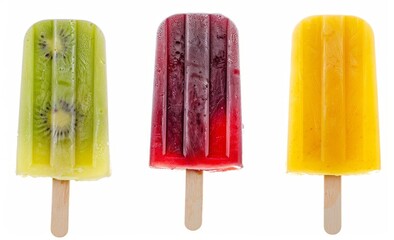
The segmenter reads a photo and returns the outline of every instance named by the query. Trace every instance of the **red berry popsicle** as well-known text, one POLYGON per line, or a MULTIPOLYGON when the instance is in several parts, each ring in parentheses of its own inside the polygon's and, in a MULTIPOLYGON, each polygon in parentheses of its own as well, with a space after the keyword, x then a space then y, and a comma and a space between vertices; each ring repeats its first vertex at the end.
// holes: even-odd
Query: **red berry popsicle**
MULTIPOLYGON (((240 85, 240 76, 238 54, 238 34, 235 25, 227 18, 221 15, 213 14, 179 14, 167 18, 159 28, 157 36, 157 44, 153 106, 150 158, 150 166, 158 168, 187 169, 186 195, 190 191, 195 195, 197 190, 188 190, 188 181, 200 183, 202 192, 202 170, 219 171, 242 168, 240 85)), ((195 226, 188 226, 188 196, 186 196, 186 226, 190 229, 197 229, 201 222, 195 226)))

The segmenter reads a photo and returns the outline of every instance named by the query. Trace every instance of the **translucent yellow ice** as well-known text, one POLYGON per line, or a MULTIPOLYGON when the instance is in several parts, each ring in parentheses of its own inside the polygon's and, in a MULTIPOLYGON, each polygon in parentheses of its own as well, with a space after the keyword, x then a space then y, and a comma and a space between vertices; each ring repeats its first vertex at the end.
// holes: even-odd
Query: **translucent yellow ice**
POLYGON ((380 169, 380 161, 378 115, 373 31, 370 26, 360 18, 349 16, 314 16, 305 19, 299 23, 293 34, 289 124, 288 149, 288 172, 331 175, 357 174, 380 169))

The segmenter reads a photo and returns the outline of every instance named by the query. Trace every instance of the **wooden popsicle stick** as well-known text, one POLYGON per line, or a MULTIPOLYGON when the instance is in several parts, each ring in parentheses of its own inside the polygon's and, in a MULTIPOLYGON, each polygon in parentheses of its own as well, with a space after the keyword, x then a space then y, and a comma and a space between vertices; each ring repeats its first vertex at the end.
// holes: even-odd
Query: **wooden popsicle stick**
POLYGON ((341 228, 341 176, 324 175, 324 225, 325 231, 329 234, 336 234, 340 232, 341 228))
POLYGON ((52 206, 51 227, 51 231, 54 236, 58 237, 62 237, 66 235, 68 231, 68 227, 69 205, 69 180, 61 180, 53 179, 52 190, 52 206))
POLYGON ((203 192, 203 172, 199 170, 186 170, 186 177, 185 212, 185 226, 190 230, 196 230, 200 228, 202 224, 202 214, 203 192))

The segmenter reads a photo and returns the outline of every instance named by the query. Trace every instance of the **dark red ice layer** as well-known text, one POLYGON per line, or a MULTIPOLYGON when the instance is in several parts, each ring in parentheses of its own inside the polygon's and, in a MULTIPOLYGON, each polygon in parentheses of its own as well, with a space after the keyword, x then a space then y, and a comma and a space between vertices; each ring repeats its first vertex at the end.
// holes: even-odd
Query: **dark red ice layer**
POLYGON ((232 22, 222 15, 194 14, 181 14, 172 16, 164 21, 158 30, 155 75, 155 83, 153 105, 151 145, 150 166, 161 168, 175 168, 205 170, 216 170, 220 171, 242 167, 241 150, 241 122, 239 68, 238 53, 238 36, 236 28, 232 22))

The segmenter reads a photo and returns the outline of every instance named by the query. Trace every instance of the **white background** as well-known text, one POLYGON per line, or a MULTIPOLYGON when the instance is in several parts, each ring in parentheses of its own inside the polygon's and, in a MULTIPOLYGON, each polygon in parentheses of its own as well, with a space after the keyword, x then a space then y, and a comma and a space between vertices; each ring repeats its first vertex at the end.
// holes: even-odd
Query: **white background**
POLYGON ((64 239, 311 239, 393 239, 394 235, 394 163, 393 139, 394 129, 394 85, 392 68, 394 48, 394 4, 388 1, 336 0, 281 0, 269 1, 191 0, 91 1, 76 0, 56 1, 40 1, 1 0, 0 5, 0 83, 0 206, 0 239, 54 239, 49 230, 50 223, 51 179, 15 176, 16 144, 23 43, 24 34, 32 24, 42 19, 65 18, 89 20, 98 25, 106 35, 110 144, 112 177, 97 181, 71 183, 69 234, 64 239), (375 31, 380 116, 382 171, 365 175, 343 177, 343 225, 341 233, 333 237, 323 231, 323 176, 286 175, 287 127, 291 36, 294 26, 304 17, 319 14, 345 14, 356 15, 368 21, 375 31), (243 118, 243 154, 244 170, 219 173, 205 173, 204 178, 204 199, 203 226, 196 232, 187 231, 183 224, 185 171, 157 170, 148 168, 151 109, 156 32, 161 21, 172 14, 189 12, 221 13, 233 20, 239 29, 243 118))

